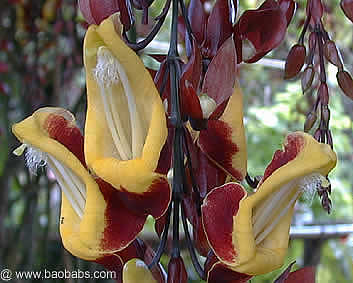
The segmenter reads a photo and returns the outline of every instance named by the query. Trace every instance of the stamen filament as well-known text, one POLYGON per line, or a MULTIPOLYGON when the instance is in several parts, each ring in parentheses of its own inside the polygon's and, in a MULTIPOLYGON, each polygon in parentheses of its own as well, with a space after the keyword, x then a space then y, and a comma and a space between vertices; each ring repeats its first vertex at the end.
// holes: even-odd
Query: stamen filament
POLYGON ((269 221, 271 221, 274 215, 277 211, 276 206, 279 206, 283 200, 287 198, 293 188, 295 180, 285 185, 265 200, 259 206, 256 210, 253 216, 253 230, 255 238, 262 231, 269 221))
POLYGON ((132 154, 133 158, 139 157, 142 152, 143 147, 144 143, 144 138, 142 132, 141 120, 140 120, 137 109, 132 89, 130 85, 128 77, 123 68, 118 60, 116 60, 117 65, 119 74, 124 90, 124 92, 127 98, 130 117, 130 121, 132 137, 132 154))
POLYGON ((113 117, 112 110, 110 106, 110 103, 108 103, 106 96, 112 96, 112 91, 110 87, 105 88, 101 83, 98 83, 100 90, 101 97, 103 102, 104 110, 107 123, 111 133, 114 144, 118 152, 120 158, 124 160, 128 160, 129 158, 129 154, 125 151, 129 150, 128 147, 124 147, 119 136, 120 133, 121 135, 122 129, 120 124, 116 125, 114 122, 113 117))
POLYGON ((77 177, 73 178, 68 169, 52 156, 48 154, 48 161, 50 168, 53 172, 62 190, 69 201, 72 207, 75 211, 77 215, 81 218, 83 217, 86 197, 85 189, 83 184, 80 180, 78 183, 74 183, 79 179, 77 177), (80 194, 84 191, 84 195, 80 194), (78 187, 82 187, 79 190, 78 187))
POLYGON ((265 228, 265 230, 258 235, 255 236, 255 241, 256 245, 262 242, 266 237, 273 229, 278 223, 281 219, 288 211, 290 208, 295 202, 301 193, 301 191, 297 191, 286 206, 280 213, 271 223, 270 225, 265 228))

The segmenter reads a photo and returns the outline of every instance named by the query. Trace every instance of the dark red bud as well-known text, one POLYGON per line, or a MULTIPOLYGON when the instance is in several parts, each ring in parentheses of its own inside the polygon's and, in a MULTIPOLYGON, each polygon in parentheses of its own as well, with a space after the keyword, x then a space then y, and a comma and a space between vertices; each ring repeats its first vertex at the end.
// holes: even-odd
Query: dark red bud
POLYGON ((288 79, 292 78, 297 75, 300 71, 304 63, 306 55, 306 50, 304 45, 295 44, 291 49, 288 55, 285 65, 285 70, 284 79, 288 79))
POLYGON ((321 84, 318 90, 318 95, 320 99, 321 105, 328 105, 329 100, 329 96, 327 84, 325 83, 321 83, 321 84))
POLYGON ((172 257, 169 262, 168 267, 168 278, 167 283, 186 283, 187 281, 187 274, 184 263, 181 257, 180 256, 175 258, 172 257))
POLYGON ((306 67, 302 74, 301 81, 301 85, 303 93, 309 89, 312 85, 313 79, 314 79, 315 71, 312 65, 308 65, 310 66, 306 67))
POLYGON ((311 32, 309 36, 309 41, 308 39, 309 45, 309 50, 314 50, 316 46, 317 38, 316 34, 315 32, 311 32))
POLYGON ((326 128, 328 128, 328 126, 330 118, 330 111, 327 105, 323 105, 321 108, 321 118, 326 128))
POLYGON ((352 78, 348 72, 343 70, 344 71, 339 71, 336 76, 337 80, 338 83, 341 89, 347 97, 348 97, 353 100, 353 82, 352 78))
MULTIPOLYGON (((324 9, 322 4, 321 0, 311 0, 307 2, 310 10, 311 18, 311 22, 313 22, 315 24, 320 24, 320 21, 322 17, 324 9)), ((308 10, 307 13, 308 15, 308 10)))
POLYGON ((340 5, 347 18, 351 20, 353 23, 353 0, 341 0, 340 5))
POLYGON ((317 129, 314 134, 314 138, 318 141, 320 141, 321 133, 320 129, 317 129))
POLYGON ((337 67, 341 69, 343 68, 343 65, 340 57, 336 46, 334 42, 331 40, 324 43, 324 53, 327 60, 331 63, 337 67))
POLYGON ((309 132, 311 130, 315 123, 317 119, 317 115, 315 111, 312 111, 307 115, 306 120, 304 126, 304 132, 309 132))
POLYGON ((83 15, 86 21, 90 24, 96 24, 96 25, 100 24, 103 20, 119 10, 118 1, 116 0, 79 0, 78 3, 79 8, 83 15))

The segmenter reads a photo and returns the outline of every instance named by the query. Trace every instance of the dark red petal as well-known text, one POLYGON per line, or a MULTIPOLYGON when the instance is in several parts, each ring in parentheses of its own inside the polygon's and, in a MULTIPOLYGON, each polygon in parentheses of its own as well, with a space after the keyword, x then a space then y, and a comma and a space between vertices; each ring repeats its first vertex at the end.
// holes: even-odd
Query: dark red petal
POLYGON ((260 181, 263 182, 267 178, 276 170, 295 158, 302 148, 304 144, 304 138, 300 135, 294 133, 287 136, 287 137, 284 144, 284 151, 280 150, 277 150, 274 155, 271 162, 267 167, 264 173, 264 178, 260 181))
POLYGON ((181 82, 181 91, 180 89, 181 94, 180 98, 181 102, 181 108, 182 116, 188 116, 194 119, 201 120, 203 119, 203 114, 202 109, 200 104, 200 100, 193 86, 187 81, 185 82, 181 82))
POLYGON ((271 50, 279 45, 283 39, 285 35, 287 24, 287 19, 278 6, 278 8, 269 9, 261 10, 249 10, 244 13, 240 18, 238 22, 238 29, 239 35, 241 39, 248 39, 253 45, 256 50, 256 53, 267 52, 271 50))
POLYGON ((138 215, 151 215, 155 218, 158 218, 162 216, 168 207, 171 197, 171 190, 168 182, 166 178, 161 177, 154 180, 154 181, 146 192, 141 194, 128 192, 127 190, 122 187, 120 189, 118 192, 120 198, 126 207, 138 215))
POLYGON ((235 168, 233 168, 232 157, 239 151, 238 147, 232 140, 232 128, 226 123, 220 120, 209 120, 207 129, 201 131, 199 136, 198 143, 202 151, 219 166, 229 174, 233 176, 236 180, 242 180, 243 178, 242 174, 235 168))
POLYGON ((118 1, 116 0, 79 0, 78 4, 81 11, 86 21, 90 24, 100 24, 103 20, 119 10, 118 1))
POLYGON ((290 273, 288 277, 285 282, 286 283, 295 283, 299 282, 304 283, 315 283, 315 267, 305 267, 290 273))
POLYGON ((190 3, 188 9, 188 16, 191 26, 192 30, 197 42, 199 45, 203 42, 205 34, 207 16, 204 10, 202 2, 199 0, 190 0, 190 3))
POLYGON ((293 78, 295 76, 299 73, 304 63, 306 55, 306 50, 304 45, 295 44, 291 49, 287 57, 285 65, 284 78, 287 79, 293 78))
POLYGON ((236 260, 237 253, 233 245, 232 239, 233 227, 233 217, 237 214, 239 207, 239 203, 246 195, 246 193, 242 187, 242 186, 236 183, 228 183, 211 191, 206 197, 202 206, 202 219, 205 231, 208 241, 217 257, 228 262, 235 262, 236 260))
POLYGON ((279 0, 279 3, 278 1, 281 11, 286 15, 287 25, 287 26, 289 25, 294 14, 296 9, 297 3, 292 0, 279 0))
POLYGON ((200 79, 202 71, 202 62, 201 53, 195 41, 193 41, 193 47, 191 55, 186 65, 184 65, 182 74, 180 78, 180 82, 184 82, 188 81, 193 87, 196 91, 198 88, 200 79))
POLYGON ((95 179, 100 189, 107 204, 105 215, 105 225, 104 234, 102 242, 102 248, 108 250, 112 250, 126 247, 137 237, 138 233, 142 230, 147 217, 147 215, 137 214, 128 209, 121 200, 119 196, 119 192, 109 184, 100 179, 95 179))
POLYGON ((252 276, 247 274, 237 272, 232 270, 228 268, 224 265, 220 263, 216 263, 213 267, 208 274, 207 282, 210 283, 245 283, 252 278, 252 276))
POLYGON ((232 35, 232 31, 233 27, 232 26, 230 9, 228 0, 217 0, 214 6, 208 19, 207 25, 205 42, 202 46, 207 50, 205 56, 209 58, 213 58, 220 47, 225 41, 227 39, 232 35))
POLYGON ((49 137, 57 141, 64 146, 76 156, 86 168, 86 165, 84 155, 84 139, 78 127, 73 124, 62 116, 57 114, 50 114, 47 118, 43 127, 47 130, 49 137))
POLYGON ((349 20, 350 19, 353 23, 353 0, 341 0, 340 5, 342 9, 349 20))
POLYGON ((198 217, 197 219, 197 223, 195 227, 193 227, 193 236, 194 244, 197 250, 200 255, 206 257, 211 248, 210 248, 203 226, 201 217, 198 217))
POLYGON ((201 92, 207 95, 212 98, 216 101, 217 105, 219 105, 228 99, 232 95, 234 88, 236 77, 236 73, 237 69, 236 64, 236 52, 234 42, 232 38, 228 38, 219 49, 209 65, 207 71, 205 75, 204 81, 201 92))
POLYGON ((199 190, 201 198, 204 198, 208 192, 209 192, 214 188, 219 186, 225 183, 226 177, 226 173, 217 166, 197 147, 196 152, 197 159, 193 162, 193 166, 194 174, 199 190))
POLYGON ((187 63, 184 67, 182 74, 180 78, 180 88, 181 110, 183 119, 186 119, 187 115, 195 119, 203 119, 202 109, 201 108, 199 99, 196 91, 198 88, 201 76, 202 69, 201 54, 196 42, 194 41, 191 55, 187 63))
POLYGON ((95 260, 96 263, 100 264, 106 268, 107 270, 114 271, 116 276, 115 277, 115 282, 120 283, 122 283, 122 273, 123 263, 120 257, 113 254, 111 255, 106 255, 100 258, 95 260))
POLYGON ((129 30, 134 21, 134 16, 132 12, 131 3, 130 1, 122 0, 114 0, 117 1, 120 12, 120 20, 126 30, 129 30))

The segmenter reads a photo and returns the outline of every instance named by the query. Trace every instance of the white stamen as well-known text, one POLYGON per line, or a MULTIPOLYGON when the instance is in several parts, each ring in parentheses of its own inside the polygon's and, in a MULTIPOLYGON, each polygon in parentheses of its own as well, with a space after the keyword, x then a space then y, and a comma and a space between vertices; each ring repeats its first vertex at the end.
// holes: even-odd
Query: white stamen
POLYGON ((256 50, 254 46, 251 41, 247 39, 243 39, 242 44, 242 58, 244 61, 248 60, 253 57, 256 54, 256 50))
POLYGON ((117 59, 116 59, 106 46, 102 46, 98 48, 97 57, 97 63, 96 67, 93 71, 99 87, 105 110, 106 118, 114 143, 120 156, 124 160, 126 160, 140 156, 142 152, 144 141, 144 134, 142 131, 141 121, 138 114, 136 104, 134 97, 133 91, 130 85, 129 79, 123 67, 117 59), (127 99, 127 100, 130 117, 131 137, 131 146, 129 146, 119 115, 115 110, 113 93, 112 89, 113 85, 121 82, 127 99))
POLYGON ((255 211, 253 217, 253 232, 256 244, 260 244, 274 228, 293 205, 302 193, 312 195, 316 192, 317 188, 323 184, 327 179, 318 173, 314 173, 288 183, 265 200, 262 203, 255 211), (279 211, 280 207, 284 200, 288 204, 279 211), (289 200, 288 197, 293 194, 289 200))
POLYGON ((26 149, 25 156, 26 164, 32 174, 36 174, 39 167, 42 167, 48 164, 66 197, 69 201, 76 214, 81 218, 83 217, 85 204, 86 200, 86 190, 85 185, 78 176, 76 176, 72 170, 63 164, 59 162, 56 158, 34 147, 24 143, 22 146, 15 150, 17 154, 23 153, 24 149, 26 149))
POLYGON ((103 47, 99 47, 96 67, 94 70, 94 74, 98 81, 98 82, 107 87, 111 87, 111 85, 119 82, 119 76, 117 60, 113 57, 108 48, 103 47))
POLYGON ((47 158, 46 154, 39 150, 34 147, 30 146, 27 145, 26 147, 27 149, 25 153, 25 156, 26 164, 29 170, 32 174, 36 175, 38 170, 40 167, 44 167, 47 163, 47 158))
POLYGON ((217 104, 214 99, 209 96, 206 94, 201 94, 199 97, 200 104, 203 116, 204 119, 208 119, 217 107, 217 104))

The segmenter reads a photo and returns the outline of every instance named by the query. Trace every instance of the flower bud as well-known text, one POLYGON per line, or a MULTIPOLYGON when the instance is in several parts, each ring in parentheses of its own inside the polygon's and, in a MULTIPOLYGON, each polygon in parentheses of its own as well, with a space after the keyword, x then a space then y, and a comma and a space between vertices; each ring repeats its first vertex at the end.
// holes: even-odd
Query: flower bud
POLYGON ((284 79, 288 79, 292 78, 297 75, 300 71, 304 63, 306 55, 306 50, 304 45, 295 44, 291 49, 287 57, 287 59, 285 65, 285 70, 284 79))
POLYGON ((352 78, 348 72, 343 70, 344 71, 339 71, 336 76, 339 86, 346 96, 353 100, 353 82, 352 78))
POLYGON ((168 267, 168 278, 167 283, 186 283, 187 281, 187 274, 184 263, 181 257, 180 256, 178 257, 172 257, 169 262, 168 267))
POLYGON ((324 105, 328 105, 329 100, 329 96, 327 84, 325 83, 321 83, 321 84, 318 90, 318 95, 320 99, 321 104, 324 105))
POLYGON ((157 283, 157 281, 153 278, 152 274, 145 263, 141 260, 135 258, 130 260, 126 263, 125 264, 123 268, 123 282, 126 283, 134 283, 138 282, 151 283, 157 283))
POLYGON ((307 66, 303 72, 301 79, 301 83, 302 91, 303 93, 309 89, 312 85, 315 73, 315 71, 312 65, 307 66))
POLYGON ((332 40, 328 40, 330 41, 325 42, 324 47, 324 53, 327 60, 331 63, 337 67, 341 69, 343 68, 343 65, 339 54, 337 48, 335 44, 332 40))
POLYGON ((341 0, 340 5, 343 11, 347 18, 351 20, 353 23, 353 1, 351 0, 341 0))
POLYGON ((312 110, 307 116, 306 119, 304 126, 304 130, 305 132, 309 132, 311 130, 317 119, 317 115, 315 111, 312 110))

